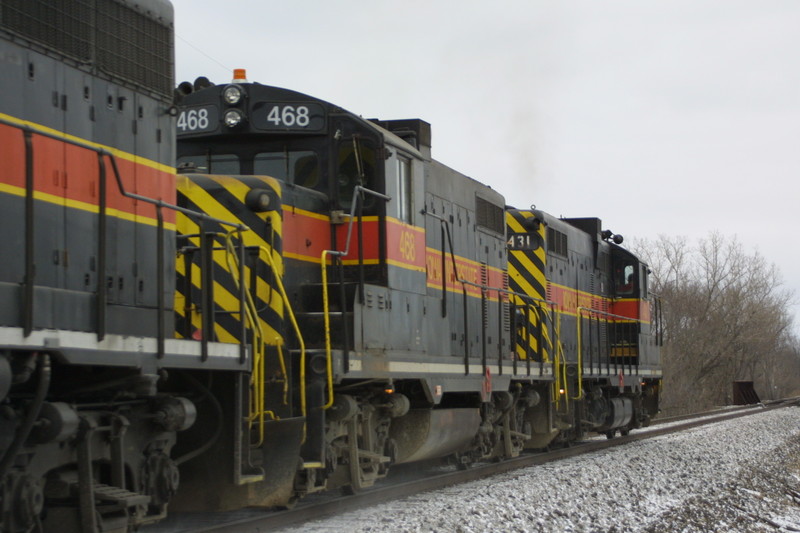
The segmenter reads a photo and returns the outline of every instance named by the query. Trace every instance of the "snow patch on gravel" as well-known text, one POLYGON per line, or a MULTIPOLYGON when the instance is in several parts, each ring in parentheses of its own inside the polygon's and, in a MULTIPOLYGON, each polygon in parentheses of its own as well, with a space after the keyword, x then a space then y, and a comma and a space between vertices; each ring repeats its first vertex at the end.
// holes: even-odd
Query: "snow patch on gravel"
POLYGON ((435 492, 426 493, 307 524, 285 532, 440 532, 613 532, 800 531, 800 408, 792 407, 721 422, 675 435, 661 436, 584 456, 532 467, 435 492))

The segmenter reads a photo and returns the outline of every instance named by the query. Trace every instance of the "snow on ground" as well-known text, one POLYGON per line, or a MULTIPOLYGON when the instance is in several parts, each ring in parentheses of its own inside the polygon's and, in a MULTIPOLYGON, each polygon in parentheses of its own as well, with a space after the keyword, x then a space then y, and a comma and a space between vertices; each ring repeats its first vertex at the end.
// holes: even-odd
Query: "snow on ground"
POLYGON ((426 493, 285 530, 289 532, 460 532, 659 532, 800 531, 800 406, 717 423, 675 435, 668 435, 553 463, 528 468, 431 493, 426 493))

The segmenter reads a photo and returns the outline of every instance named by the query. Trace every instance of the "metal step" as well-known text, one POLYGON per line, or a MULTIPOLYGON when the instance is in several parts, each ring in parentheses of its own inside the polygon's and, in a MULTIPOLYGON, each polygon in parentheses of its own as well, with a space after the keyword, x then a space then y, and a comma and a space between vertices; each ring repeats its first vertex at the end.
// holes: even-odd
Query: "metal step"
POLYGON ((136 506, 149 504, 151 500, 150 496, 138 493, 135 493, 119 487, 110 486, 103 484, 93 484, 93 489, 94 495, 98 503, 115 503, 122 507, 126 508, 136 506))
MULTIPOLYGON (((297 319, 307 348, 321 348, 325 346, 324 312, 304 312, 297 314, 297 319)), ((354 312, 329 312, 329 323, 331 342, 334 347, 341 347, 344 341, 345 326, 347 329, 349 344, 352 346, 354 336, 353 333, 353 326, 354 312)))
MULTIPOLYGON (((302 308, 308 312, 323 311, 323 284, 307 284, 302 287, 302 308)), ((338 283, 333 282, 328 284, 328 295, 329 309, 333 311, 342 312, 341 287, 338 283)), ((345 282, 345 306, 347 311, 351 311, 356 292, 358 287, 358 283, 345 282)))

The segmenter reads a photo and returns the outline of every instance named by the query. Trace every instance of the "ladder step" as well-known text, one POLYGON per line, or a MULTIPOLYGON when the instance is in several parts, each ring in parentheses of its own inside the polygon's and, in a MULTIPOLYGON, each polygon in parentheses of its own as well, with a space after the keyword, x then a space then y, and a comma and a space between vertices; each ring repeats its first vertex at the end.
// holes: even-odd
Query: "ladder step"
POLYGON ((380 463, 387 463, 391 461, 390 457, 385 456, 381 454, 365 450, 358 449, 359 458, 363 458, 372 461, 376 461, 380 463))
POLYGON ((146 505, 150 503, 151 497, 147 495, 132 492, 122 488, 100 484, 93 484, 94 495, 98 502, 116 503, 123 507, 131 507, 141 505, 146 505))
MULTIPOLYGON (((308 311, 321 311, 323 308, 323 300, 322 296, 323 290, 322 284, 310 284, 302 286, 302 302, 301 309, 308 311)), ((328 298, 330 309, 340 311, 342 310, 341 294, 340 292, 341 288, 338 283, 331 281, 328 287, 328 298)), ((346 293, 344 307, 350 310, 359 283, 348 282, 344 284, 346 293)))
MULTIPOLYGON (((324 319, 325 311, 314 311, 310 312, 301 312, 297 313, 297 317, 303 318, 316 319, 324 319)), ((329 311, 329 317, 332 323, 335 320, 340 320, 343 315, 346 315, 352 317, 354 313, 351 311, 344 313, 340 311, 329 311)))
MULTIPOLYGON (((325 335, 324 318, 325 314, 322 312, 305 312, 297 314, 297 319, 305 341, 307 348, 319 348, 325 346, 325 335)), ((331 341, 334 346, 343 344, 346 327, 348 339, 348 343, 352 346, 354 337, 353 330, 353 321, 354 313, 350 312, 345 313, 337 312, 331 312, 329 315, 329 326, 331 341), (342 321, 344 317, 344 328, 342 321)))
POLYGON ((260 482, 265 479, 265 475, 258 475, 253 474, 249 475, 240 475, 237 480, 238 485, 243 485, 247 484, 260 482))

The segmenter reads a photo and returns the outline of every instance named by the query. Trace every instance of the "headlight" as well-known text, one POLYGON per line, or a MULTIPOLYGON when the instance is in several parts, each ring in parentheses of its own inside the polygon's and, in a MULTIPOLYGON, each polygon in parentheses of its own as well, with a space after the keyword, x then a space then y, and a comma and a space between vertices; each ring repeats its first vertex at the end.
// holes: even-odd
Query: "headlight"
POLYGON ((224 115, 224 122, 227 127, 232 128, 238 126, 242 122, 243 116, 241 112, 237 109, 233 109, 227 111, 224 115))
POLYGON ((242 89, 237 85, 228 85, 223 91, 223 98, 226 103, 230 105, 235 105, 239 103, 242 97, 242 89))
POLYGON ((245 195, 245 205, 255 212, 264 212, 269 211, 272 203, 271 196, 267 190, 261 189, 252 189, 245 195))

